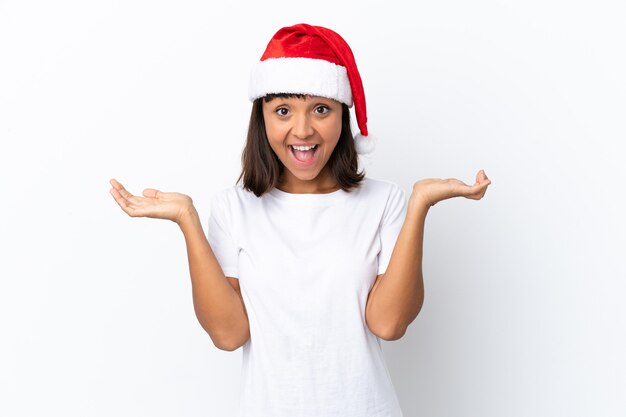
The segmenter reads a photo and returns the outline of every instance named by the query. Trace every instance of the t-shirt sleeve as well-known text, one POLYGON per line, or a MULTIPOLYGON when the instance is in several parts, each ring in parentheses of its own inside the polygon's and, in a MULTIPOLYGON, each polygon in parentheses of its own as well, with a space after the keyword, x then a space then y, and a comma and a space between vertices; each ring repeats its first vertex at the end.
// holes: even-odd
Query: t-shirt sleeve
POLYGON ((407 204, 407 200, 404 192, 398 185, 394 184, 389 194, 386 206, 384 211, 379 233, 381 245, 380 251, 378 255, 378 275, 385 273, 389 263, 391 256, 393 250, 406 216, 407 204))
POLYGON ((227 205, 227 200, 225 195, 222 193, 215 196, 212 201, 208 223, 208 229, 207 238, 212 250, 216 257, 226 277, 238 278, 238 248, 233 238, 232 219, 232 214, 227 205))

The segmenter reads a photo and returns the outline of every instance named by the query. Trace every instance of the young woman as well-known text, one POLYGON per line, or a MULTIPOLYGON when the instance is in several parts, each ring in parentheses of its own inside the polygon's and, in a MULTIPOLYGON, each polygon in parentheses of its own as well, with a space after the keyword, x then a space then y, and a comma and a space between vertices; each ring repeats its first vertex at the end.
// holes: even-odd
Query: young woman
POLYGON ((399 417, 403 415, 382 354, 380 340, 399 340, 420 311, 424 297, 421 263, 424 223, 429 208, 441 200, 459 196, 477 200, 483 197, 490 181, 481 169, 472 187, 456 179, 425 179, 415 182, 409 200, 394 182, 371 179, 358 170, 358 151, 363 152, 368 137, 365 101, 361 80, 349 45, 336 33, 323 27, 300 24, 281 29, 275 34, 251 76, 250 97, 253 103, 247 142, 242 155, 243 168, 237 184, 214 194, 206 236, 190 196, 146 188, 142 197, 134 196, 112 178, 112 196, 129 216, 169 219, 179 224, 186 241, 196 317, 218 348, 231 351, 243 346, 240 417, 399 417), (352 138, 349 107, 354 106, 360 134, 352 138))

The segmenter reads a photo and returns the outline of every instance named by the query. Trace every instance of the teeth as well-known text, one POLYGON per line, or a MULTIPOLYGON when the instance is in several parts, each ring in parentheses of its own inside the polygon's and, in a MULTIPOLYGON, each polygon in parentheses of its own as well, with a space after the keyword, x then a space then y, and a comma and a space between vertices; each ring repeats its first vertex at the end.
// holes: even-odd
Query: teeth
POLYGON ((318 145, 304 146, 297 146, 291 145, 293 149, 301 151, 307 151, 312 149, 316 147, 318 145))

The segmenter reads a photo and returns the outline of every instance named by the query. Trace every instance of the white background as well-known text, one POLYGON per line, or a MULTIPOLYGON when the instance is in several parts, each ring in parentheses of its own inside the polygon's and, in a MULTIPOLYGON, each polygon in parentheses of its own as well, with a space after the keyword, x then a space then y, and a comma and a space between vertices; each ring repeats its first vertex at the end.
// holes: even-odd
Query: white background
POLYGON ((362 161, 368 176, 397 182, 408 194, 414 181, 429 177, 455 177, 471 184, 481 167, 493 181, 481 202, 459 198, 440 202, 428 214, 424 249, 425 305, 402 339, 382 345, 406 417, 623 416, 626 412, 626 291, 623 142, 626 137, 625 5, 620 1, 478 1, 400 2, 262 2, 126 1, 0 1, 0 416, 236 416, 241 351, 218 351, 194 317, 184 239, 172 221, 127 217, 110 196, 108 179, 116 178, 137 195, 147 186, 191 195, 206 227, 212 194, 235 183, 250 110, 247 87, 250 65, 259 59, 270 37, 281 27, 303 22, 331 27, 348 41, 356 56, 368 100, 369 130, 379 139, 376 153, 362 161))

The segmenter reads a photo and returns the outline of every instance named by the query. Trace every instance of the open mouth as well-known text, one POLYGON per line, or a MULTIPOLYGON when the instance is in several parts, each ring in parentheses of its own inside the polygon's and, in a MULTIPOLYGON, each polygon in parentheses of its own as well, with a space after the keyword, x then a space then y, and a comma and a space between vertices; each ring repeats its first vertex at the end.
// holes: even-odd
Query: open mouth
POLYGON ((317 156, 319 145, 315 144, 310 146, 297 146, 289 145, 291 152, 295 159, 299 164, 297 165, 309 165, 315 162, 317 156))

